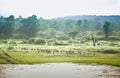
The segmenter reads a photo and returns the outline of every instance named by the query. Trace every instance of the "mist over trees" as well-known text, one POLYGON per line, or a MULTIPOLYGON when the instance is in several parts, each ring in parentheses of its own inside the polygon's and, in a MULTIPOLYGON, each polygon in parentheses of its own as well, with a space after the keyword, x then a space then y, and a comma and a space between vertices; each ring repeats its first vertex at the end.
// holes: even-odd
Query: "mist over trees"
POLYGON ((105 38, 108 38, 108 36, 120 36, 120 16, 73 16, 58 18, 51 19, 47 19, 39 18, 35 15, 30 16, 26 18, 24 18, 21 16, 17 18, 16 19, 14 15, 10 15, 9 17, 5 17, 1 16, 0 19, 0 38, 2 39, 11 38, 20 39, 27 38, 31 38, 36 37, 49 39, 53 38, 62 39, 67 39, 71 37, 74 38, 79 38, 84 35, 85 37, 86 35, 84 34, 95 33, 97 35, 105 36, 105 38))

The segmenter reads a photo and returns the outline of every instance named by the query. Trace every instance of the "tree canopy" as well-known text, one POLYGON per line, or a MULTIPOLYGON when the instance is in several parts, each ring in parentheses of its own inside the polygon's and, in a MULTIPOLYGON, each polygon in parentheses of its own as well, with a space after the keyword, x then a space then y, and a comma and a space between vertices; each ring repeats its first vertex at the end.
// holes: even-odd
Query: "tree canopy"
POLYGON ((0 19, 0 38, 5 38, 9 37, 18 38, 27 38, 36 37, 38 36, 42 38, 54 37, 54 38, 62 36, 61 37, 65 36, 64 37, 64 38, 69 36, 74 37, 76 36, 76 33, 72 31, 75 30, 77 33, 78 34, 77 37, 80 37, 82 33, 84 34, 86 32, 94 32, 99 35, 105 35, 106 39, 110 34, 112 36, 115 32, 117 33, 119 32, 116 32, 120 30, 120 22, 116 16, 112 16, 104 17, 98 16, 80 17, 78 16, 76 20, 73 16, 73 19, 70 19, 66 17, 62 18, 49 19, 37 18, 37 16, 35 15, 30 16, 26 18, 24 18, 21 16, 17 18, 14 17, 14 15, 10 15, 9 17, 5 17, 1 16, 0 19), (53 36, 49 33, 52 32, 56 33, 56 36, 53 36), (103 30, 104 32, 101 31, 103 30))

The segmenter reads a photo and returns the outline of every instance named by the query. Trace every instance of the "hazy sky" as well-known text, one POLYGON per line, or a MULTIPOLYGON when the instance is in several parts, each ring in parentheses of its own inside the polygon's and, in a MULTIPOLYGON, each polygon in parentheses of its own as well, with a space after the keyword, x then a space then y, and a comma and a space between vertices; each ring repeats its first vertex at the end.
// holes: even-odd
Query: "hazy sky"
POLYGON ((21 16, 26 17, 30 16, 34 14, 38 16, 39 17, 47 18, 51 18, 63 16, 78 15, 120 15, 120 0, 0 0, 0 15, 8 16, 12 14, 16 16, 16 17, 21 16))

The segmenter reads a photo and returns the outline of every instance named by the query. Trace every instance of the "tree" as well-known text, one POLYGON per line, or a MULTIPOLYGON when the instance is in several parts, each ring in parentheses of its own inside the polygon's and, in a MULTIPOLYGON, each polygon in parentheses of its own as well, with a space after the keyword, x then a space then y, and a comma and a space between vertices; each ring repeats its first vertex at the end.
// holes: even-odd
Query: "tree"
POLYGON ((103 27, 103 31, 105 35, 105 38, 108 38, 109 34, 109 29, 110 23, 106 21, 103 27))
POLYGON ((64 27, 64 31, 66 34, 70 34, 68 33, 73 30, 73 24, 72 26, 73 22, 72 20, 65 20, 64 27))
POLYGON ((28 36, 28 37, 32 37, 36 35, 36 34, 39 30, 38 25, 39 27, 39 22, 36 15, 32 15, 32 16, 22 20, 23 21, 21 21, 23 25, 20 27, 21 34, 22 33, 28 36))
POLYGON ((69 38, 70 36, 73 40, 75 37, 78 33, 77 31, 73 31, 69 33, 69 38))
POLYGON ((82 32, 84 32, 87 28, 90 23, 89 23, 87 19, 83 19, 83 21, 82 32))
POLYGON ((6 20, 7 20, 6 23, 7 34, 12 34, 14 30, 15 22, 15 20, 14 15, 10 15, 6 20))
POLYGON ((96 46, 96 40, 94 36, 92 34, 91 38, 92 36, 93 46, 96 46))
POLYGON ((14 15, 10 15, 6 20, 10 22, 10 21, 13 22, 14 22, 14 15))
POLYGON ((14 15, 10 15, 8 18, 7 17, 5 21, 1 21, 0 24, 0 34, 2 34, 8 36, 12 34, 14 30, 14 24, 15 26, 14 21, 14 15))
POLYGON ((76 29, 79 31, 83 30, 82 29, 82 20, 78 20, 76 25, 77 25, 76 29))
POLYGON ((77 23, 77 24, 80 28, 82 21, 80 20, 78 20, 77 23))

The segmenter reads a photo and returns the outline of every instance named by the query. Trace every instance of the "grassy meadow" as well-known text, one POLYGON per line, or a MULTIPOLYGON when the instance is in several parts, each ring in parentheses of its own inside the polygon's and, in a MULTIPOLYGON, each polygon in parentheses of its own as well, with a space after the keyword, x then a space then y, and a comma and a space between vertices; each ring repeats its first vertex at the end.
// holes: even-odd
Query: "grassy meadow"
POLYGON ((46 42, 41 44, 29 44, 28 42, 32 41, 30 40, 19 40, 9 39, 7 40, 1 40, 0 45, 0 63, 3 64, 36 64, 40 63, 57 62, 70 62, 77 63, 90 64, 92 63, 103 64, 116 66, 120 66, 120 43, 119 41, 109 40, 99 40, 97 41, 95 46, 93 46, 93 44, 92 40, 84 41, 85 42, 77 40, 72 41, 66 40, 63 41, 59 40, 46 40, 46 42))
POLYGON ((65 62, 82 63, 89 64, 94 63, 112 65, 116 66, 120 66, 120 20, 120 16, 113 16, 115 15, 107 16, 91 16, 91 15, 60 17, 61 18, 46 19, 33 15, 25 18, 21 16, 17 18, 16 19, 14 15, 11 15, 7 17, 1 16, 0 19, 0 63, 3 64, 34 64, 38 63, 55 62, 65 62))

